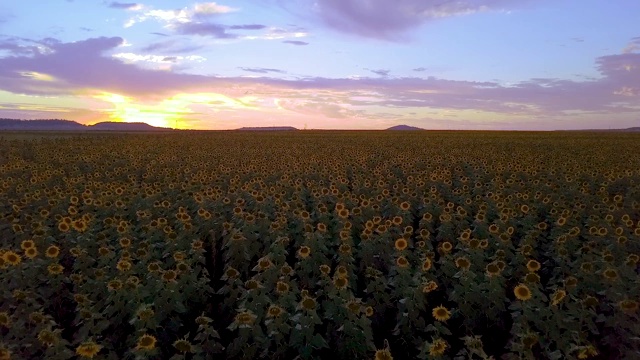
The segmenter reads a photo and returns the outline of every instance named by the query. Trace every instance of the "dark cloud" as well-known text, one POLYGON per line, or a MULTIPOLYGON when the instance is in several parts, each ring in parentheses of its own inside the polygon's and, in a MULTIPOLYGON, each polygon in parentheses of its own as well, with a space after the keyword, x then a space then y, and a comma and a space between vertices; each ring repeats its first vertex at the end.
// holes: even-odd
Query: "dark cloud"
POLYGON ((377 75, 382 76, 388 76, 388 75, 390 72, 390 70, 384 69, 365 69, 377 75))
POLYGON ((108 5, 108 7, 116 9, 123 9, 127 10, 136 8, 140 6, 139 4, 135 3, 128 3, 114 2, 110 2, 108 5))
POLYGON ((324 22, 330 27, 340 31, 366 37, 387 40, 404 40, 407 30, 414 28, 428 22, 447 17, 507 7, 515 7, 514 2, 506 0, 458 0, 454 1, 442 0, 398 0, 394 1, 384 0, 318 0, 313 3, 314 8, 324 22))
POLYGON ((229 29, 238 30, 259 30, 267 28, 267 26, 266 25, 256 24, 249 24, 245 25, 233 25, 228 27, 229 29))
POLYGON ((266 74, 269 73, 279 73, 284 74, 287 72, 278 69, 266 68, 255 68, 243 67, 239 67, 241 70, 249 72, 260 73, 266 74))
POLYGON ((185 44, 185 40, 176 39, 172 39, 163 41, 155 42, 141 48, 141 52, 142 51, 146 53, 151 53, 160 51, 164 53, 175 54, 181 54, 190 53, 201 49, 204 47, 201 45, 195 45, 185 44))
POLYGON ((226 27, 222 25, 210 23, 192 22, 182 23, 176 25, 176 31, 181 34, 186 35, 196 35, 203 36, 212 37, 220 39, 230 39, 237 38, 237 35, 228 33, 226 27))
POLYGON ((283 43, 300 46, 305 46, 310 44, 308 42, 293 40, 284 40, 283 43))
POLYGON ((420 67, 418 68, 414 68, 413 71, 418 72, 422 72, 427 70, 428 69, 424 67, 420 67))

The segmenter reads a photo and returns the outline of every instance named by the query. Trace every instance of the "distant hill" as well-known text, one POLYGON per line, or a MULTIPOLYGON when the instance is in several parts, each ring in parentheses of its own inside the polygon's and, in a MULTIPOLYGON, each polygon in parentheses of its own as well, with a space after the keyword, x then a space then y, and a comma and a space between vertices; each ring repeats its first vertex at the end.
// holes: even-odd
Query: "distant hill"
POLYGON ((282 127, 244 127, 236 129, 238 131, 297 131, 298 129, 294 127, 289 126, 286 126, 282 127))
POLYGON ((574 131, 595 132, 640 132, 640 127, 629 127, 631 128, 615 129, 589 129, 569 130, 556 130, 559 131, 574 131))
POLYGON ((96 130, 119 131, 160 131, 173 130, 168 128, 155 127, 145 123, 138 122, 134 123, 116 122, 101 122, 93 125, 87 126, 88 130, 96 130))
POLYGON ((405 125, 396 125, 398 126, 394 126, 387 129, 385 130, 391 130, 396 131, 400 130, 401 131, 407 131, 426 130, 421 128, 405 125))
POLYGON ((0 130, 23 131, 167 131, 173 129, 156 127, 143 123, 107 122, 102 122, 91 125, 84 125, 73 121, 56 119, 38 120, 0 119, 0 130))

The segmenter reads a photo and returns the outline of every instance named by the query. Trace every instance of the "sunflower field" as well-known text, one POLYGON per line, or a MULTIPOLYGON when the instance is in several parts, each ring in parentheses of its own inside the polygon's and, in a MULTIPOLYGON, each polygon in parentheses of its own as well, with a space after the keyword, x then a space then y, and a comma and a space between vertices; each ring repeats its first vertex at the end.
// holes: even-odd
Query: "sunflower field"
POLYGON ((572 132, 543 133, 515 132, 373 132, 304 131, 298 132, 185 132, 144 134, 71 134, 55 136, 0 134, 0 359, 615 359, 640 359, 639 295, 640 211, 640 134, 572 132))

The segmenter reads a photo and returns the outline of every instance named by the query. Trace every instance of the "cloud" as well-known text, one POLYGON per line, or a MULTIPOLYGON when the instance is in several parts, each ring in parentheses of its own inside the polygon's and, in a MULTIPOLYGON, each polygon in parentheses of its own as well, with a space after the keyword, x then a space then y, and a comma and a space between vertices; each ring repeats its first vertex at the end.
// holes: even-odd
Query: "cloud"
MULTIPOLYGON (((633 53, 603 56, 596 59, 595 65, 601 76, 597 79, 581 81, 538 78, 507 86, 492 82, 455 81, 437 78, 391 77, 336 78, 308 77, 289 79, 277 78, 286 72, 278 69, 257 67, 245 67, 240 69, 261 75, 257 77, 229 77, 196 75, 168 70, 154 70, 139 66, 145 63, 172 63, 180 60, 179 56, 134 54, 128 55, 110 55, 124 44, 123 38, 102 37, 66 43, 53 39, 34 40, 13 38, 0 38, 0 44, 13 54, 0 59, 0 90, 21 94, 56 96, 105 92, 127 96, 139 102, 160 101, 180 94, 207 93, 206 99, 215 98, 222 102, 250 108, 258 119, 268 114, 284 119, 298 114, 336 119, 384 119, 408 117, 414 119, 434 117, 426 113, 436 112, 444 119, 446 113, 452 111, 462 118, 467 114, 485 113, 485 117, 505 119, 561 119, 572 116, 637 116, 639 112, 640 76, 640 54, 633 53)), ((208 111, 219 111, 216 106, 208 111)), ((556 122, 548 122, 552 127, 556 122)))
POLYGON ((231 39, 239 37, 235 34, 227 33, 227 28, 222 25, 210 23, 204 23, 188 22, 186 23, 182 23, 175 26, 176 31, 181 34, 186 35, 195 35, 212 37, 220 39, 231 39))
POLYGON ((390 70, 384 69, 380 69, 374 70, 376 69, 365 69, 377 75, 385 77, 390 73, 390 70))
POLYGON ((336 30, 365 37, 386 40, 404 40, 407 30, 414 28, 428 22, 443 18, 463 15, 492 10, 499 10, 506 6, 513 7, 513 3, 507 0, 458 0, 454 1, 442 0, 398 0, 394 1, 382 0, 315 0, 313 4, 313 9, 319 18, 328 26, 336 30))
POLYGON ((627 54, 628 53, 633 53, 639 50, 640 50, 640 37, 634 37, 630 42, 623 50, 623 53, 627 54))
POLYGON ((308 42, 293 40, 284 40, 283 43, 300 46, 305 46, 310 44, 308 42))
POLYGON ((172 39, 170 40, 155 42, 141 48, 141 51, 148 53, 159 51, 171 54, 181 54, 193 52, 201 49, 204 47, 201 45, 192 45, 184 42, 185 40, 172 39))
POLYGON ((165 23, 167 27, 172 28, 178 24, 182 24, 201 21, 216 15, 238 11, 238 8, 232 8, 227 6, 219 5, 214 2, 209 3, 196 3, 190 8, 186 7, 181 9, 173 10, 151 9, 146 11, 131 18, 125 23, 125 27, 130 27, 136 24, 149 20, 153 20, 165 23))
POLYGON ((133 10, 133 11, 142 9, 142 5, 137 3, 122 3, 113 1, 115 2, 109 2, 108 7, 115 9, 118 9, 133 10))
POLYGON ((267 28, 267 26, 266 25, 256 24, 250 24, 246 25, 235 25, 229 26, 230 29, 239 30, 259 30, 267 28))
POLYGON ((255 68, 243 67, 239 67, 241 70, 249 72, 260 73, 264 74, 271 73, 279 73, 284 74, 287 72, 278 69, 266 68, 255 68))
POLYGON ((424 67, 420 67, 418 68, 414 68, 413 71, 418 72, 423 72, 427 70, 428 69, 424 67))
POLYGON ((169 35, 164 33, 156 32, 151 32, 150 34, 164 37, 168 37, 169 35))
POLYGON ((206 61, 206 58, 197 55, 185 56, 172 56, 150 55, 146 55, 131 53, 118 53, 111 56, 130 63, 142 62, 157 63, 171 62, 174 63, 178 61, 188 61, 201 62, 206 61))

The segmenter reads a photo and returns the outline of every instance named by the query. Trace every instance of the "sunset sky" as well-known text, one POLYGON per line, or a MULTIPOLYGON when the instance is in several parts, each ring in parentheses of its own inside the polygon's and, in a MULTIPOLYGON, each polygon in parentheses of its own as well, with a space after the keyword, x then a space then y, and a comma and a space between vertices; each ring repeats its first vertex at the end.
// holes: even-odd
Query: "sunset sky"
POLYGON ((640 1, 556 0, 223 0, 216 2, 161 0, 136 3, 95 0, 25 0, 0 2, 0 118, 44 119, 59 118, 90 124, 102 121, 146 122, 156 126, 201 129, 230 129, 246 126, 291 126, 313 129, 381 129, 400 124, 432 129, 491 129, 540 130, 598 128, 621 128, 640 126, 640 1))

